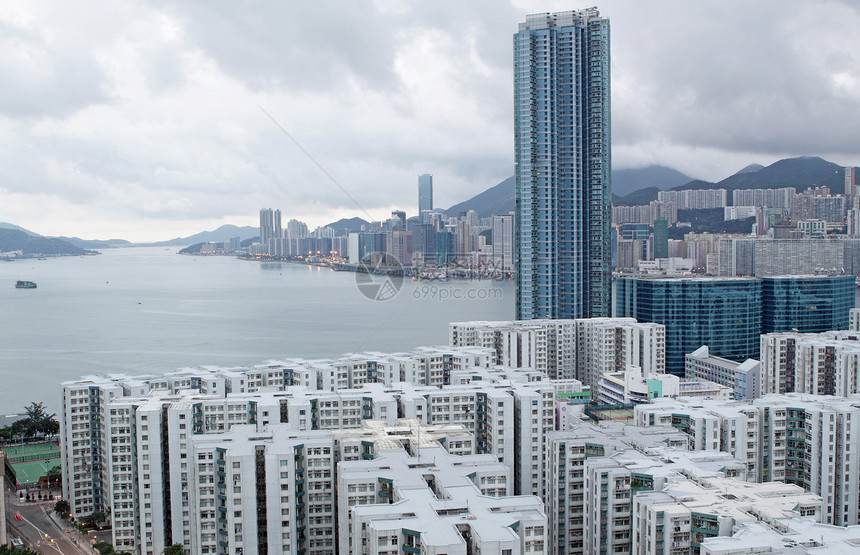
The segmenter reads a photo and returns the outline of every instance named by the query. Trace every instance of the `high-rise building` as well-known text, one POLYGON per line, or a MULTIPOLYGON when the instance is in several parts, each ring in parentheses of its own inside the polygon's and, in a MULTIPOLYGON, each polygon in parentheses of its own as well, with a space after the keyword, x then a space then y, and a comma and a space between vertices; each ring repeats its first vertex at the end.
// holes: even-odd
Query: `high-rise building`
POLYGON ((654 243, 653 250, 654 258, 668 258, 668 220, 664 218, 659 218, 654 221, 653 227, 654 229, 654 243))
POLYGON ((633 317, 642 322, 653 322, 665 325, 665 371, 681 376, 685 373, 685 355, 706 344, 715 355, 737 361, 755 357, 759 352, 759 337, 761 333, 761 281, 749 278, 678 278, 623 277, 616 280, 617 317, 633 317))
POLYGON ((725 451, 747 462, 749 480, 759 482, 782 482, 795 485, 821 497, 821 522, 843 526, 858 524, 860 471, 856 463, 860 444, 848 438, 860 420, 857 397, 789 393, 785 395, 768 395, 752 401, 724 401, 701 399, 656 399, 650 404, 635 405, 633 421, 640 426, 670 425, 690 435, 690 449, 725 451))
POLYGON ((513 216, 509 214, 505 215, 493 215, 492 256, 493 266, 498 271, 508 271, 513 269, 514 262, 513 255, 513 216))
POLYGON ((766 277, 762 279, 762 333, 795 331, 804 332, 820 332, 848 329, 850 309, 854 308, 855 300, 855 276, 822 276, 784 276, 766 277))
POLYGON ((419 216, 425 212, 430 212, 433 208, 433 189, 432 174, 423 174, 418 176, 418 202, 419 216))
POLYGON ((700 190, 662 191, 658 191, 658 200, 662 202, 674 202, 678 209, 702 209, 721 208, 728 205, 726 189, 704 189, 700 190))
POLYGON ((396 210, 391 212, 391 219, 388 221, 393 221, 394 223, 392 230, 396 229, 402 231, 407 231, 407 224, 406 211, 396 210))
POLYGON ((577 379, 589 385, 596 383, 602 373, 618 371, 634 365, 646 374, 665 373, 665 327, 658 324, 637 322, 631 318, 593 318, 569 320, 487 321, 455 322, 449 323, 449 344, 456 347, 474 346, 493 350, 494 363, 516 368, 528 368, 545 373, 552 379, 577 379))
POLYGON ((308 236, 308 227, 305 223, 295 219, 291 219, 287 224, 287 231, 288 237, 292 239, 299 238, 303 238, 308 236))
POLYGON ((270 239, 282 237, 281 212, 279 209, 273 210, 269 208, 260 209, 260 243, 267 246, 270 239))
POLYGON ((514 36, 515 187, 516 201, 515 223, 516 291, 516 313, 518 319, 547 318, 574 318, 608 316, 610 312, 611 132, 610 107, 610 21, 591 9, 529 15, 514 36))

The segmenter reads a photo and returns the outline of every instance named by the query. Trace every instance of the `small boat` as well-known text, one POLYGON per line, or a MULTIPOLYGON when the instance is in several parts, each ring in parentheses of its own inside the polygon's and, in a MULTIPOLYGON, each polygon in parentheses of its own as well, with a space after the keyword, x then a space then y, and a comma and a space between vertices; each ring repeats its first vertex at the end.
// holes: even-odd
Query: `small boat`
POLYGON ((15 285, 16 288, 25 289, 33 289, 37 288, 37 284, 36 283, 32 281, 18 280, 15 285))

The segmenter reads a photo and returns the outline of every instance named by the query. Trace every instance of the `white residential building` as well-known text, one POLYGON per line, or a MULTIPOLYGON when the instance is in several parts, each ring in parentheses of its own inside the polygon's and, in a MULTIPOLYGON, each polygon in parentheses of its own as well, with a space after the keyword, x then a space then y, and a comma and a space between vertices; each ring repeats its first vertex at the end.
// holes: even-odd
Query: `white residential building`
POLYGON ((417 418, 427 424, 462 424, 476 435, 477 453, 490 453, 514 471, 515 481, 514 493, 543 495, 544 481, 543 451, 545 434, 554 429, 555 411, 555 397, 553 385, 549 381, 524 383, 512 382, 487 383, 481 380, 468 385, 453 385, 440 389, 401 384, 397 394, 400 414, 407 418, 417 418))
POLYGON ((476 346, 491 349, 495 356, 495 363, 515 368, 529 368, 543 372, 555 379, 574 378, 576 365, 575 356, 576 349, 575 324, 573 320, 527 320, 523 321, 487 321, 455 322, 449 324, 449 344, 455 347, 476 346))
POLYGON ((665 374, 665 325, 650 323, 639 323, 633 318, 592 318, 576 320, 577 334, 576 338, 577 358, 577 379, 593 387, 603 373, 620 371, 632 366, 639 367, 643 374, 665 374))
POLYGON ((775 482, 756 484, 721 478, 712 478, 698 483, 691 480, 683 480, 671 483, 660 491, 641 493, 635 496, 633 502, 633 553, 648 555, 697 552, 702 542, 709 538, 732 535, 735 526, 760 521, 774 523, 780 518, 793 518, 805 516, 817 519, 821 516, 821 498, 796 486, 775 482))
POLYGON ((693 402, 681 399, 660 399, 651 405, 637 405, 634 410, 634 420, 639 425, 672 425, 689 434, 693 448, 720 449, 758 466, 750 471, 758 482, 784 481, 821 496, 823 501, 822 523, 844 525, 857 524, 860 511, 860 443, 851 439, 852 428, 855 433, 860 422, 860 397, 854 395, 849 398, 794 393, 783 395, 767 395, 751 402, 739 401, 729 402, 702 400, 693 402))
MULTIPOLYGON (((296 432, 283 425, 275 425, 261 432, 250 426, 238 426, 222 434, 194 436, 191 460, 193 487, 189 509, 193 526, 192 544, 186 547, 190 553, 209 553, 226 554, 267 552, 333 554, 336 550, 334 498, 334 443, 329 431, 296 432)), ((175 503, 171 510, 176 511, 181 507, 175 503)))
POLYGON ((725 476, 738 480, 747 479, 747 464, 729 454, 717 451, 699 452, 686 451, 688 440, 685 434, 670 427, 640 427, 614 422, 603 422, 599 425, 583 422, 568 431, 550 433, 547 454, 548 481, 546 507, 550 522, 550 535, 556 539, 551 553, 569 553, 632 552, 631 501, 637 492, 660 490, 669 483, 689 478, 697 480, 725 476))
POLYGON ((706 537, 701 544, 701 555, 735 555, 751 553, 767 553, 773 555, 838 555, 856 552, 860 547, 860 526, 838 526, 822 524, 812 518, 804 517, 797 517, 788 519, 779 519, 769 524, 761 521, 740 523, 734 528, 732 536, 706 537))
POLYGON ((844 396, 860 393, 860 373, 857 368, 860 363, 860 335, 854 331, 833 331, 818 334, 812 333, 784 332, 761 335, 762 386, 763 392, 774 393, 794 392, 844 396))
POLYGON ((602 372, 616 371, 629 365, 640 366, 645 373, 665 373, 665 326, 658 324, 637 322, 631 318, 590 318, 592 319, 458 322, 449 324, 449 343, 453 346, 480 346, 495 351, 496 363, 517 368, 528 367, 545 373, 552 379, 576 378, 588 386, 594 384, 602 372))
POLYGON ((481 488, 489 488, 497 495, 510 480, 510 469, 489 455, 453 456, 438 448, 421 448, 414 456, 402 450, 384 453, 379 458, 365 461, 346 461, 338 464, 339 552, 344 555, 418 553, 437 554, 497 553, 502 554, 547 553, 549 541, 547 520, 541 499, 532 496, 486 495, 481 488))

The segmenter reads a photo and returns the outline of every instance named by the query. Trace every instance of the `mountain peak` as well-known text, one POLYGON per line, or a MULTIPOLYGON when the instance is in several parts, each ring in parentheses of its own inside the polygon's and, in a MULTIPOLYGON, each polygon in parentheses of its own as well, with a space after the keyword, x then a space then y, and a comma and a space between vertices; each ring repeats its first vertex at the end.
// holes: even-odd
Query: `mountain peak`
POLYGON ((747 173, 752 173, 757 172, 764 168, 764 166, 757 163, 753 163, 746 166, 734 174, 735 175, 747 173))
POLYGON ((470 210, 475 210, 480 218, 488 217, 493 215, 506 214, 514 210, 515 194, 515 188, 514 177, 511 176, 494 186, 475 196, 470 199, 450 207, 444 213, 449 217, 453 217, 457 216, 462 212, 467 212, 470 210))
POLYGON ((690 182, 692 178, 670 167, 653 164, 645 167, 629 169, 612 170, 612 191, 614 195, 623 196, 640 189, 653 187, 659 190, 666 190, 690 182))

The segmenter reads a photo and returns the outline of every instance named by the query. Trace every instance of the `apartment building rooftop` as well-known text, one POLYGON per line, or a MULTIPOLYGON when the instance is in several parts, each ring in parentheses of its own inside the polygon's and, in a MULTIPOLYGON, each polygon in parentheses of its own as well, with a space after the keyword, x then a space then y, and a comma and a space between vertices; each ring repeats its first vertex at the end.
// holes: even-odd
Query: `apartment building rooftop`
POLYGON ((452 456, 439 447, 421 449, 419 456, 413 456, 404 451, 389 452, 374 460, 342 462, 338 464, 340 490, 344 491, 344 485, 359 480, 390 480, 393 485, 393 502, 389 503, 352 506, 353 521, 364 522, 373 535, 396 531, 409 530, 419 537, 422 544, 428 546, 447 546, 464 545, 463 526, 483 542, 522 542, 516 528, 533 524, 546 529, 546 516, 543 510, 543 502, 536 496, 515 496, 493 497, 482 495, 475 482, 477 475, 486 473, 509 477, 510 469, 489 455, 452 456))
POLYGON ((336 441, 363 441, 372 442, 378 451, 402 450, 408 445, 413 452, 417 449, 437 448, 442 441, 462 440, 472 442, 474 438, 473 433, 468 431, 462 424, 449 424, 427 425, 415 418, 399 418, 394 426, 380 420, 364 420, 360 429, 353 429, 333 430, 332 434, 336 441))
POLYGON ((738 531, 731 536, 723 536, 705 539, 701 546, 701 554, 706 555, 734 555, 742 553, 767 553, 771 555, 839 555, 860 550, 860 524, 845 527, 818 523, 812 518, 794 518, 780 519, 772 523, 758 522, 750 522, 738 524, 738 531))
POLYGON ((638 499, 644 505, 681 505, 691 512, 715 516, 726 519, 736 525, 745 522, 755 522, 761 520, 773 522, 781 518, 791 518, 808 514, 820 514, 822 503, 821 496, 803 491, 801 487, 780 482, 757 483, 745 482, 724 478, 712 478, 699 483, 692 480, 682 480, 669 483, 661 491, 640 493, 638 499))

